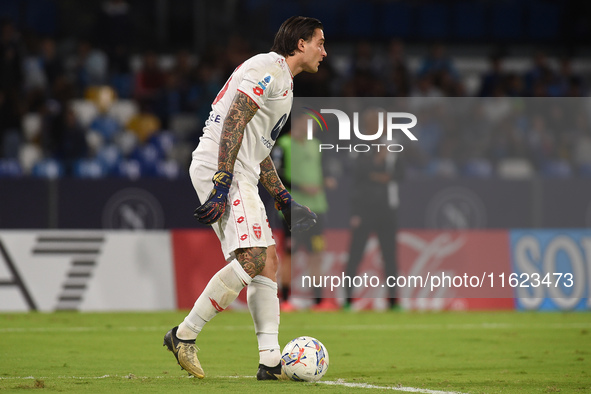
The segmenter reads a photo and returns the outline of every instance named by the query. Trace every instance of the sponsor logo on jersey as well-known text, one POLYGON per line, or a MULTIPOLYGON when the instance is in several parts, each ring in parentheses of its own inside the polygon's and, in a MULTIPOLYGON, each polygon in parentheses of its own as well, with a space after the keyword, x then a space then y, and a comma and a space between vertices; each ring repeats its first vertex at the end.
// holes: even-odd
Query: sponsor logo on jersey
POLYGON ((238 206, 239 205, 241 201, 238 199, 236 199, 233 203, 234 206, 238 206))
POLYGON ((240 239, 243 241, 247 239, 246 238, 249 236, 246 234, 242 234, 244 235, 241 235, 240 239))
POLYGON ((253 93, 258 96, 262 96, 263 92, 263 89, 258 86, 257 86, 253 88, 253 93))
POLYGON ((272 149, 272 148, 274 144, 263 136, 261 136, 261 141, 264 146, 268 149, 272 149))
POLYGON ((244 220, 245 220, 243 216, 242 216, 237 219, 237 223, 241 224, 244 220))
POLYGON ((222 119, 221 120, 221 116, 219 114, 215 114, 212 110, 207 120, 206 121, 206 126, 212 123, 220 124, 222 119))
POLYGON ((289 92, 289 90, 286 90, 283 95, 283 97, 287 96, 287 95, 289 92))
POLYGON ((258 223, 253 225, 253 231, 256 238, 259 239, 261 238, 262 233, 260 223, 259 225, 258 223))

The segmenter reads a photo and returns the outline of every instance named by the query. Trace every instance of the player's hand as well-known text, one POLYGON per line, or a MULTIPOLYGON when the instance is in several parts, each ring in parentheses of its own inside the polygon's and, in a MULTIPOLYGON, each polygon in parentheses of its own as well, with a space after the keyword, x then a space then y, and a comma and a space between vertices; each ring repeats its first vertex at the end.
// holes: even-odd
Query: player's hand
POLYGON ((229 191, 233 177, 233 174, 225 171, 217 171, 212 179, 214 187, 206 201, 193 212, 198 221, 204 224, 212 224, 219 220, 225 211, 229 191))
POLYGON ((275 205, 277 209, 281 211, 286 221, 291 232, 297 233, 307 231, 315 225, 317 221, 317 215, 307 207, 295 202, 286 189, 276 196, 276 201, 275 205))
POLYGON ((295 233, 304 232, 308 230, 314 226, 317 222, 317 215, 313 212, 307 207, 296 202, 292 200, 291 207, 286 209, 282 210, 284 217, 291 231, 295 233))

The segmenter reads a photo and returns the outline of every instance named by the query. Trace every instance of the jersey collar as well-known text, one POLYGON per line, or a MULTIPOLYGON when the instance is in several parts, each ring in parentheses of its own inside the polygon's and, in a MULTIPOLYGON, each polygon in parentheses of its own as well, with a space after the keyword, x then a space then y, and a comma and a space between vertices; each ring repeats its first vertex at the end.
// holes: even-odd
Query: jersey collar
POLYGON ((283 59, 284 62, 287 67, 290 74, 291 79, 293 80, 294 76, 285 57, 284 56, 279 54, 275 52, 279 57, 283 59))

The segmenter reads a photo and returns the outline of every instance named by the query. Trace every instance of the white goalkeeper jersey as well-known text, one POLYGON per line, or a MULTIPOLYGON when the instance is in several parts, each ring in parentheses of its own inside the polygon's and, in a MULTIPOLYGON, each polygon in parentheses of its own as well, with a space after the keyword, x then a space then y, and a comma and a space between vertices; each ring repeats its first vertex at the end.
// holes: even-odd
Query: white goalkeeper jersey
POLYGON ((213 164, 217 169, 219 146, 223 124, 235 95, 239 91, 250 97, 259 108, 254 116, 246 127, 243 139, 234 168, 234 172, 241 172, 254 182, 258 182, 260 171, 260 163, 269 155, 282 128, 286 122, 292 107, 293 95, 293 77, 284 57, 274 52, 259 54, 249 59, 236 68, 212 104, 212 110, 205 124, 204 133, 192 155, 194 159, 213 164))

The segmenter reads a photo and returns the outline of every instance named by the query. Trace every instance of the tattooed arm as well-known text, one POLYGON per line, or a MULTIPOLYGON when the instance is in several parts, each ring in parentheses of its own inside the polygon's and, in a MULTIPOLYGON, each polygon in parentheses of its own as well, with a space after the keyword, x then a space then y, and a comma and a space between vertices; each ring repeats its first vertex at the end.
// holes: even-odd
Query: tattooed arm
POLYGON ((261 183, 275 200, 275 207, 282 212, 285 219, 289 227, 292 232, 299 232, 306 231, 316 224, 317 216, 307 207, 295 202, 290 194, 285 188, 278 176, 276 169, 270 156, 268 156, 260 164, 261 169, 260 178, 261 183))
POLYGON ((212 179, 214 186, 212 191, 205 202, 195 210, 194 215, 201 223, 208 224, 212 224, 218 221, 224 214, 227 203, 228 196, 233 177, 233 172, 236 159, 243 139, 245 127, 252 118, 258 109, 257 105, 248 96, 241 92, 237 92, 223 125, 220 142, 218 164, 218 170, 214 175, 212 179))
POLYGON ((286 190, 285 187, 279 177, 273 161, 269 155, 261 162, 260 166, 261 170, 260 175, 260 182, 274 199, 284 190, 286 190))
POLYGON ((233 173, 235 162, 243 139, 245 128, 248 123, 254 116, 259 107, 256 104, 252 99, 242 92, 238 91, 231 105, 223 125, 220 141, 218 163, 218 170, 233 173))

